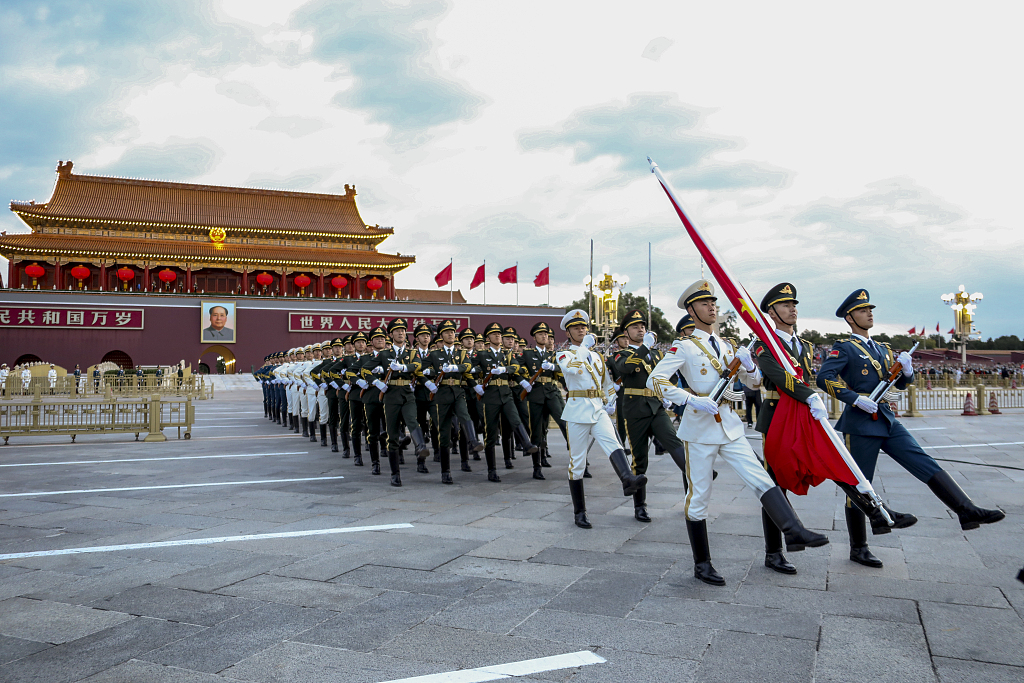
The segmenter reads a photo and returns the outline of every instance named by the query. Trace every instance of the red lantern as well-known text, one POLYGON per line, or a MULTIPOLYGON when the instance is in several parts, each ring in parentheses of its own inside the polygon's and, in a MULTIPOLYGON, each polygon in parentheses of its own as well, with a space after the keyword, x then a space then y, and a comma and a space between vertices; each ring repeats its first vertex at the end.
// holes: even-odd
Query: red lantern
POLYGON ((82 265, 74 266, 70 271, 70 275, 78 280, 78 285, 81 290, 82 287, 82 280, 90 276, 91 272, 88 268, 82 265))
POLYGON ((176 273, 166 268, 159 272, 157 276, 159 280, 163 282, 168 284, 175 281, 177 277, 176 273))
POLYGON ((273 278, 270 274, 266 273, 259 273, 256 277, 257 283, 265 287, 269 286, 273 282, 273 278))
POLYGON ((367 288, 372 291, 372 298, 377 299, 377 291, 383 286, 383 282, 379 279, 373 276, 366 284, 367 288))
POLYGON ((339 275, 332 278, 331 283, 334 288, 338 289, 342 289, 348 285, 348 279, 343 276, 339 275))
POLYGON ((25 268, 26 275, 32 278, 32 289, 36 289, 36 280, 44 276, 45 274, 45 269, 36 263, 33 263, 25 268))
POLYGON ((134 279, 135 275, 134 271, 130 268, 126 267, 122 267, 116 271, 116 275, 124 284, 124 288, 127 292, 129 280, 130 281, 134 279))
POLYGON ((300 288, 300 296, 304 296, 304 291, 307 286, 311 283, 311 279, 307 276, 303 274, 299 274, 301 275, 296 276, 293 281, 295 285, 300 288))

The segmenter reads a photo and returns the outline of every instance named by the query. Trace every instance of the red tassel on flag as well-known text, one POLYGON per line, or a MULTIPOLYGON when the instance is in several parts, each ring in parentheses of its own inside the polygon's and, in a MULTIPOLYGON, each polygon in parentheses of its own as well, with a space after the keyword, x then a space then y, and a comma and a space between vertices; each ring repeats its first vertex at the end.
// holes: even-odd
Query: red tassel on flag
POLYGON ((451 263, 447 266, 435 276, 435 281, 438 287, 444 286, 450 283, 452 279, 453 268, 453 264, 451 263))
POLYGON ((549 267, 546 267, 540 271, 540 273, 534 278, 534 283, 536 287, 546 286, 549 285, 549 267))
POLYGON ((470 285, 470 290, 474 289, 484 283, 485 279, 485 264, 478 267, 470 285))
POLYGON ((514 266, 500 272, 499 271, 498 278, 499 282, 503 284, 513 284, 517 283, 517 266, 514 266))

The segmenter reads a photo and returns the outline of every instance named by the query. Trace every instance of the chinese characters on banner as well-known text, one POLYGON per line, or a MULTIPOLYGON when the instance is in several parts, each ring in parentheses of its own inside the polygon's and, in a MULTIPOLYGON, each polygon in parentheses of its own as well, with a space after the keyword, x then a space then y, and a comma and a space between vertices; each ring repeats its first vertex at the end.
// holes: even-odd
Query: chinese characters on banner
POLYGON ((8 307, 0 309, 0 327, 9 328, 29 328, 33 329, 50 328, 120 329, 142 330, 144 326, 144 309, 99 308, 77 309, 50 307, 8 307))
MULTIPOLYGON (((378 326, 386 326, 393 318, 402 316, 376 314, 315 314, 307 312, 288 312, 289 332, 306 332, 327 334, 333 336, 352 334, 361 330, 367 332, 378 326)), ((443 316, 421 317, 415 316, 403 317, 408 323, 408 330, 411 335, 416 325, 425 324, 436 326, 446 319, 452 319, 459 329, 469 326, 469 317, 448 318, 443 316)))

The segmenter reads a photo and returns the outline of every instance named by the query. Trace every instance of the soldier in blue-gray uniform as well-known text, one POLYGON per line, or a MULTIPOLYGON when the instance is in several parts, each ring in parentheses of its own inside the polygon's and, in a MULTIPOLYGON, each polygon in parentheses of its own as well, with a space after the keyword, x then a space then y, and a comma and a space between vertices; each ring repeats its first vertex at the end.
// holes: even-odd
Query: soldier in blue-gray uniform
MULTIPOLYGON (((896 361, 902 365, 902 373, 894 387, 902 390, 915 379, 910 353, 902 352, 896 358, 888 344, 875 342, 869 337, 873 324, 873 309, 867 289, 858 289, 849 295, 836 311, 836 316, 845 320, 851 329, 851 337, 834 343, 817 376, 817 385, 846 406, 835 428, 844 433, 849 450, 865 476, 872 481, 879 450, 884 451, 906 470, 928 486, 941 501, 957 513, 962 529, 967 530, 1002 520, 1006 515, 1000 510, 978 508, 958 485, 919 444, 895 416, 891 407, 884 398, 876 403, 867 398, 896 361)), ((846 514, 851 543, 851 560, 870 567, 881 567, 883 563, 868 550, 864 514, 847 501, 846 514)))

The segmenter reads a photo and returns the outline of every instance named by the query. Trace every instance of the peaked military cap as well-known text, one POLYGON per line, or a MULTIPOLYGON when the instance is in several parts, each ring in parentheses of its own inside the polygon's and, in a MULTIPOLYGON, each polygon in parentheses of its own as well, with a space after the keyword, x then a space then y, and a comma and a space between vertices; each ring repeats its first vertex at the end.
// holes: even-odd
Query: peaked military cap
POLYGON ((511 337, 518 340, 518 334, 514 327, 509 326, 510 327, 505 327, 501 337, 511 337))
POLYGON ((624 330, 634 323, 642 323, 646 325, 646 315, 637 309, 632 309, 626 313, 620 324, 620 328, 624 330))
POLYGON ((438 327, 437 333, 439 334, 445 331, 450 331, 457 332, 458 328, 454 321, 449 319, 444 319, 438 327))
POLYGON ((770 307, 777 304, 787 302, 792 302, 798 305, 796 287, 790 283, 783 282, 775 286, 768 291, 760 303, 760 310, 767 313, 770 307))
POLYGON ((408 330, 408 326, 406 321, 402 318, 396 318, 387 324, 387 331, 388 335, 397 329, 403 329, 408 330))
POLYGON ((485 340, 483 335, 478 333, 475 337, 475 342, 478 342, 483 343, 485 340))
POLYGON ((361 330, 353 334, 351 338, 353 343, 360 341, 366 342, 368 339, 366 333, 361 330))
POLYGON ((313 344, 309 344, 305 346, 303 350, 306 351, 312 351, 313 349, 313 344))
MULTIPOLYGON (((421 323, 415 327, 414 332, 414 336, 418 336, 421 334, 428 334, 433 335, 434 331, 432 327, 424 323, 421 323)), ((391 331, 389 328, 389 332, 391 331)))
POLYGON ((520 346, 524 347, 528 346, 528 344, 525 338, 521 336, 520 335, 517 339, 517 340, 520 346))
POLYGON ((371 340, 378 337, 387 339, 387 333, 382 325, 374 328, 370 331, 369 338, 371 340))
POLYGON ((614 344, 618 339, 626 334, 623 325, 620 324, 614 331, 610 340, 614 344))
POLYGON ((347 337, 345 338, 337 338, 332 341, 331 346, 334 347, 343 347, 346 342, 347 337))
POLYGON ((687 314, 680 319, 677 323, 676 328, 677 335, 686 336, 688 330, 691 331, 695 329, 695 324, 691 315, 687 314))
POLYGON ((488 337, 491 334, 496 332, 499 333, 503 333, 503 329, 500 323, 494 322, 490 322, 484 329, 483 334, 484 338, 488 337))
POLYGON ((836 311, 836 317, 840 318, 844 318, 852 311, 863 307, 872 308, 876 307, 870 303, 869 292, 865 289, 858 289, 849 295, 843 302, 836 311))
POLYGON ((467 327, 459 333, 459 337, 460 341, 468 337, 474 339, 478 336, 472 328, 467 327))
POLYGON ((703 279, 695 282, 688 287, 680 297, 677 303, 678 308, 685 310, 687 306, 696 301, 706 299, 716 301, 715 290, 714 285, 707 279, 703 279))
POLYGON ((582 325, 590 325, 590 320, 589 315, 584 311, 580 309, 573 309, 564 315, 560 323, 560 328, 565 331, 568 327, 582 325))
POLYGON ((530 331, 530 336, 535 336, 540 333, 549 333, 551 332, 550 328, 546 322, 540 321, 533 325, 530 331))

